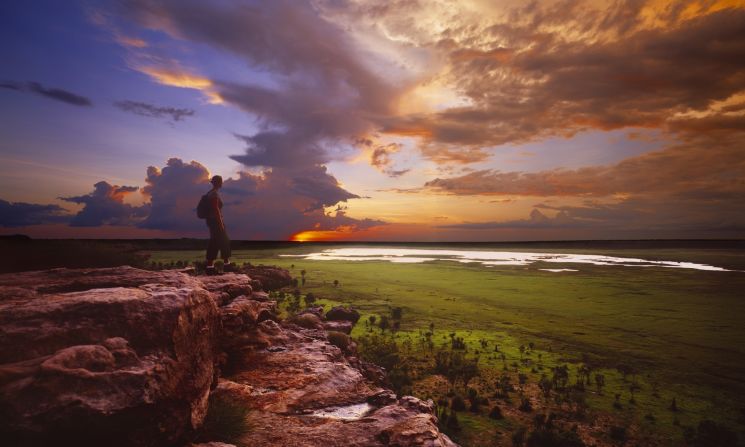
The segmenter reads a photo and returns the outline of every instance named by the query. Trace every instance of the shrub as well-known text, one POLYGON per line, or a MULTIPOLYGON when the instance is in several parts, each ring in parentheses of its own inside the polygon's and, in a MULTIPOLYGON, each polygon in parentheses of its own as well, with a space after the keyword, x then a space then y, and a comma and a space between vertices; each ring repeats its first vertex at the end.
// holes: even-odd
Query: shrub
POLYGON ((456 432, 460 431, 460 425, 457 417, 457 413, 453 410, 450 415, 447 419, 447 421, 446 425, 449 430, 449 431, 456 432))
POLYGON ((399 350, 397 344, 391 339, 375 334, 367 336, 362 336, 357 339, 359 347, 360 355, 362 359, 380 366, 389 371, 398 365, 400 361, 399 350))
POLYGON ((196 442, 224 442, 241 446, 241 439, 250 429, 246 419, 248 413, 248 409, 240 404, 220 395, 211 395, 209 401, 208 411, 203 424, 196 436, 196 442))
POLYGON ((585 447, 584 443, 575 431, 560 431, 548 429, 538 429, 531 432, 526 441, 526 447, 585 447))
POLYGON ((480 411, 480 403, 478 399, 472 399, 474 400, 470 400, 470 404, 469 411, 473 413, 479 413, 480 411))
POLYGON ((702 420, 699 424, 696 430, 688 434, 687 439, 688 443, 694 447, 736 447, 738 443, 737 435, 725 426, 717 423, 711 420, 702 420))
POLYGON ((391 318, 394 320, 401 320, 402 316, 403 309, 400 307, 396 307, 391 310, 391 318))
POLYGON ((333 345, 339 348, 343 351, 347 349, 351 341, 349 336, 345 333, 334 331, 329 331, 327 334, 328 341, 333 345))
POLYGON ((451 400, 451 409, 455 411, 462 411, 466 409, 465 401, 464 400, 460 395, 455 395, 451 400))
POLYGON ((390 327, 390 323, 389 319, 386 315, 382 315, 380 319, 379 326, 382 332, 383 331, 384 331, 390 327))
POLYGON ((627 441, 627 431, 626 427, 618 426, 611 426, 609 432, 610 438, 616 441, 627 441))
POLYGON ((316 298, 314 294, 312 293, 307 293, 305 297, 305 301, 307 305, 310 305, 316 301, 316 298))
POLYGON ((524 445, 527 431, 525 427, 519 427, 512 435, 511 439, 512 443, 512 445, 516 447, 520 447, 524 445))
POLYGON ((491 410, 488 416, 492 419, 503 419, 503 414, 502 416, 501 408, 497 405, 495 405, 491 410))

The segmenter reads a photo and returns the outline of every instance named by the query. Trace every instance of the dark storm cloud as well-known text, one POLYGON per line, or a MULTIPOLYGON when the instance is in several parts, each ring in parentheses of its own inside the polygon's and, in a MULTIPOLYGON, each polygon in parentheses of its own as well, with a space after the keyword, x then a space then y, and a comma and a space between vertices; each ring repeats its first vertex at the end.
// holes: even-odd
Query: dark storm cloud
POLYGON ((351 193, 340 187, 336 178, 329 174, 325 166, 319 166, 317 167, 310 167, 305 169, 290 173, 291 177, 290 187, 292 192, 298 195, 310 198, 314 200, 304 211, 309 212, 321 210, 325 207, 331 206, 341 202, 345 202, 349 199, 360 197, 358 195, 351 193))
POLYGON ((72 216, 64 209, 56 205, 49 204, 45 205, 20 202, 10 202, 0 199, 0 226, 5 227, 20 227, 30 225, 37 225, 51 223, 59 223, 69 221, 72 216))
POLYGON ((170 158, 162 169, 152 166, 147 168, 146 186, 142 188, 142 192, 150 198, 150 211, 148 217, 139 225, 145 228, 177 231, 184 230, 204 229, 204 223, 197 219, 195 210, 200 197, 208 191, 210 174, 206 167, 195 161, 186 163, 177 158, 170 158))
POLYGON ((121 110, 142 116, 156 118, 164 118, 169 119, 173 122, 180 121, 187 117, 194 116, 196 112, 192 109, 158 106, 143 102, 126 100, 124 101, 119 101, 114 103, 115 106, 121 110))
POLYGON ((20 91, 27 91, 58 101, 77 106, 93 106, 92 101, 86 97, 58 88, 46 88, 37 82, 15 83, 17 82, 3 82, 0 86, 2 88, 20 91))
MULTIPOLYGON (((275 168, 258 175, 242 172, 235 178, 225 178, 221 192, 224 205, 223 212, 228 230, 234 238, 284 240, 298 232, 311 229, 332 230, 342 226, 361 229, 384 224, 380 221, 367 219, 361 220, 347 217, 342 208, 327 214, 324 209, 357 197, 340 186, 335 178, 329 174, 323 166, 312 165, 304 168, 275 168)), ((150 214, 140 225, 147 228, 177 231, 206 231, 204 221, 196 218, 195 208, 200 197, 210 189, 209 181, 210 173, 207 168, 197 162, 186 163, 173 157, 162 170, 151 166, 143 192, 150 197, 150 214)))
POLYGON ((252 66, 272 73, 279 87, 269 88, 257 85, 243 85, 213 80, 213 89, 221 99, 257 117, 263 129, 254 135, 240 136, 247 144, 246 153, 231 157, 247 166, 290 167, 323 163, 346 156, 339 146, 372 129, 376 117, 391 114, 391 104, 397 93, 360 62, 360 56, 341 29, 320 17, 317 11, 307 2, 285 1, 207 4, 195 1, 162 1, 132 0, 125 3, 127 13, 144 26, 163 31, 178 39, 188 40, 221 49, 245 60, 252 66))
POLYGON ((111 185, 103 180, 94 185, 94 191, 86 195, 70 197, 60 197, 61 200, 84 205, 83 209, 72 218, 70 226, 94 227, 104 225, 129 225, 141 219, 147 212, 147 206, 135 207, 123 202, 125 196, 137 191, 139 187, 111 185))

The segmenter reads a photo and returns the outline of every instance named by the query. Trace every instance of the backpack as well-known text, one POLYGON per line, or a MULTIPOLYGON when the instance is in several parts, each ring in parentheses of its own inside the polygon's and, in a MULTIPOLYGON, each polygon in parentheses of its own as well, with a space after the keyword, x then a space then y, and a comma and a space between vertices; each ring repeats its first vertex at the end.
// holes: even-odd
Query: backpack
POLYGON ((207 193, 201 197, 196 209, 197 213, 197 217, 201 219, 205 219, 209 216, 210 212, 210 206, 209 199, 207 193))

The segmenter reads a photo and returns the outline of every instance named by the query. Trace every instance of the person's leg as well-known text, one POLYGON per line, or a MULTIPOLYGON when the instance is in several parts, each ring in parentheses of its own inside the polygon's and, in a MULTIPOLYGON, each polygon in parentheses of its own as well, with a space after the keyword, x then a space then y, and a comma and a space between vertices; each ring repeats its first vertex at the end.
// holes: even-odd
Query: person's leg
POLYGON ((215 274, 214 262, 217 257, 218 251, 220 247, 219 236, 219 230, 214 224, 208 223, 209 230, 210 234, 210 238, 208 244, 206 256, 206 274, 215 274))
POLYGON ((224 263, 223 268, 224 271, 234 271, 235 269, 233 265, 230 261, 231 252, 230 241, 229 237, 226 231, 223 229, 220 241, 221 241, 220 253, 224 263))

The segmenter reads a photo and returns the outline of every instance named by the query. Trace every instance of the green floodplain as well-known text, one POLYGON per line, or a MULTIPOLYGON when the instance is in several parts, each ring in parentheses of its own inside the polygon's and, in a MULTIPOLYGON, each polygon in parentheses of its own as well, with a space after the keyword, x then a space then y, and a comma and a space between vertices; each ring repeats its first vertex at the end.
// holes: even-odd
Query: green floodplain
MULTIPOLYGON (((351 336, 358 342, 362 357, 385 363, 388 358, 374 344, 382 344, 396 351, 392 368, 396 390, 432 399, 449 408, 455 396, 463 396, 466 408, 456 412, 458 423, 441 427, 462 445, 513 445, 534 423, 535 415, 554 412, 576 431, 586 426, 594 438, 612 445, 629 438, 647 445, 679 445, 691 439, 701 421, 710 420, 745 438, 745 249, 720 247, 646 248, 637 244, 630 247, 499 246, 499 251, 588 254, 700 263, 736 270, 716 271, 659 267, 635 267, 537 262, 529 265, 486 266, 481 264, 440 261, 417 263, 394 263, 386 261, 309 260, 294 256, 336 247, 330 244, 290 244, 235 250, 233 260, 240 263, 275 265, 288 269, 298 282, 299 297, 311 294, 327 309, 336 304, 353 305, 362 315, 351 336), (476 365, 477 372, 449 375, 441 363, 476 365), (567 383, 556 382, 557 370, 566 365, 567 383), (488 417, 494 405, 502 409, 502 418, 488 417), (578 271, 550 272, 544 269, 568 268, 578 271), (534 405, 517 410, 526 399, 534 405)), ((200 261, 202 250, 149 250, 151 265, 200 261)), ((292 303, 292 295, 275 294, 285 314, 294 312, 306 303, 292 303)), ((476 245, 468 249, 495 249, 476 245)))

